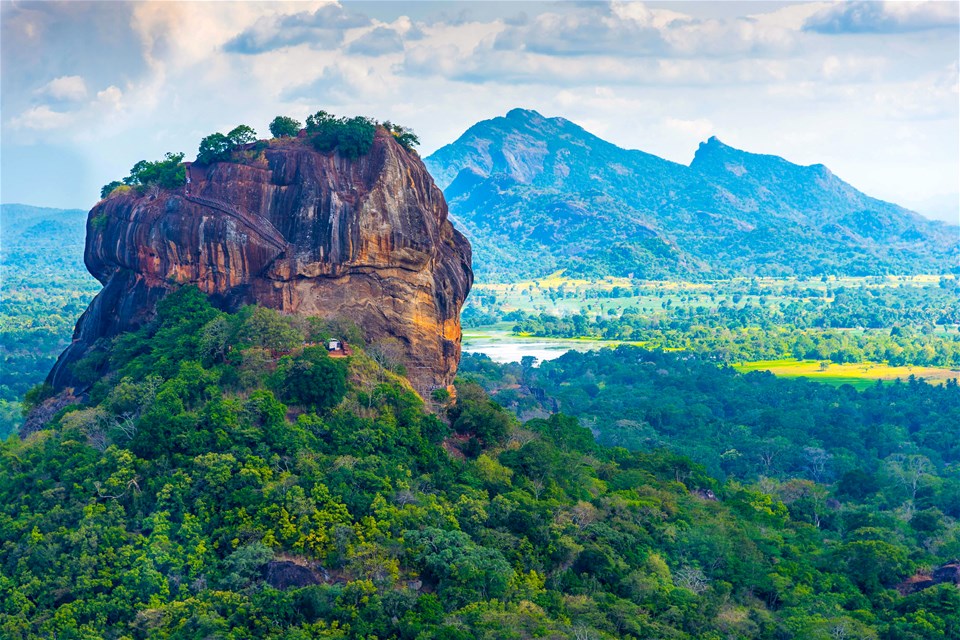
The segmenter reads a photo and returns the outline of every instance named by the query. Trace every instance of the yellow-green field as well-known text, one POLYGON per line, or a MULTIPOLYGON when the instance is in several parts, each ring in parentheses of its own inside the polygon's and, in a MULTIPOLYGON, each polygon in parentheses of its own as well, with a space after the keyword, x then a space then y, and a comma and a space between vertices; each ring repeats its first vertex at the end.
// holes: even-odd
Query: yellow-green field
POLYGON ((934 384, 943 384, 947 379, 960 378, 960 371, 942 368, 914 366, 891 366, 880 363, 860 363, 838 364, 830 363, 823 368, 820 361, 810 360, 781 359, 781 360, 758 361, 733 365, 740 372, 759 371, 769 371, 780 377, 806 377, 815 381, 836 385, 849 384, 858 389, 864 389, 874 384, 878 380, 893 380, 899 378, 905 380, 912 375, 934 384))

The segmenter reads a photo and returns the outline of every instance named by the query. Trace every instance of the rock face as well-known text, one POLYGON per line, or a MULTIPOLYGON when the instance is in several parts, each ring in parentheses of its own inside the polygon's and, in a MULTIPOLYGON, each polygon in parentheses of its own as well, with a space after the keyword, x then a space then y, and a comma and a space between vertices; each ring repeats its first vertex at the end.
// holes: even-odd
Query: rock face
POLYGON ((400 343, 409 377, 420 392, 451 383, 459 361, 461 334, 459 313, 473 280, 470 243, 449 223, 445 200, 418 156, 402 147, 384 130, 379 128, 371 152, 356 159, 315 152, 304 140, 286 139, 244 152, 252 160, 188 166, 188 183, 182 188, 140 197, 130 194, 114 195, 97 204, 88 215, 85 260, 88 269, 105 287, 78 321, 72 345, 62 354, 47 379, 57 389, 78 385, 71 368, 98 339, 136 328, 151 318, 158 300, 175 287, 195 283, 219 307, 229 311, 252 302, 288 313, 353 320, 374 340, 393 338, 400 343))

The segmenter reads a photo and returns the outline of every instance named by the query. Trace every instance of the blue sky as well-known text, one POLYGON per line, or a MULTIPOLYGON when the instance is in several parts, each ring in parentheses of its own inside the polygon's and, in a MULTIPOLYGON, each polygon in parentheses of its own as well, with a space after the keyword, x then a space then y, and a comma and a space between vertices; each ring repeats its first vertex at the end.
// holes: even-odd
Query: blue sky
POLYGON ((865 192, 956 223, 960 206, 960 102, 958 94, 959 3, 808 2, 135 2, 2 2, 0 201, 89 209, 103 184, 123 176, 137 160, 161 158, 165 151, 184 151, 192 158, 200 137, 245 122, 265 134, 270 118, 281 113, 302 119, 317 109, 389 119, 415 128, 425 155, 456 138, 473 123, 522 106, 569 119, 612 142, 688 164, 699 142, 715 134, 728 144, 751 151, 776 154, 802 164, 821 162, 865 192))

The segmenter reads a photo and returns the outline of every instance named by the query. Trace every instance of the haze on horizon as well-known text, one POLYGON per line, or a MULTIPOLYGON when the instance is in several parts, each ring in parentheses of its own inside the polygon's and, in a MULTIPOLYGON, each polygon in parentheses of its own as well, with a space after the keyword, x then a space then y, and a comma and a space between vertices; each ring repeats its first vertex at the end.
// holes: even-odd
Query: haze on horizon
POLYGON ((956 224, 960 210, 960 101, 958 95, 960 36, 958 3, 806 2, 342 2, 305 2, 4 2, 0 5, 2 93, 0 200, 44 206, 89 208, 102 185, 125 174, 138 159, 158 159, 167 151, 184 151, 191 158, 201 137, 245 122, 267 136, 267 122, 278 113, 303 118, 319 108, 342 114, 362 114, 411 126, 421 136, 423 156, 454 140, 473 123, 522 107, 569 119, 611 142, 688 164, 700 142, 712 135, 750 152, 775 154, 801 164, 822 163, 863 192, 956 224))

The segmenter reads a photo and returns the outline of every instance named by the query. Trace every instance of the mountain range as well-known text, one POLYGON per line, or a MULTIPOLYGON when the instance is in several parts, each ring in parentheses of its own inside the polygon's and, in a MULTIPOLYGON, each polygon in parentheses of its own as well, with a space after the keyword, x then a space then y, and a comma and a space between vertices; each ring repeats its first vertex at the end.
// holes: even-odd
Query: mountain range
POLYGON ((592 134, 565 118, 547 118, 533 110, 513 109, 507 115, 476 123, 454 142, 439 149, 425 161, 446 196, 452 216, 474 245, 474 269, 482 280, 505 280, 541 276, 561 269, 570 275, 705 278, 751 275, 775 276, 832 274, 853 275, 946 272, 957 268, 959 228, 932 221, 897 205, 869 197, 834 175, 825 165, 800 166, 777 156, 750 153, 728 146, 715 137, 701 143, 690 165, 679 164, 642 151, 623 149, 592 134))

